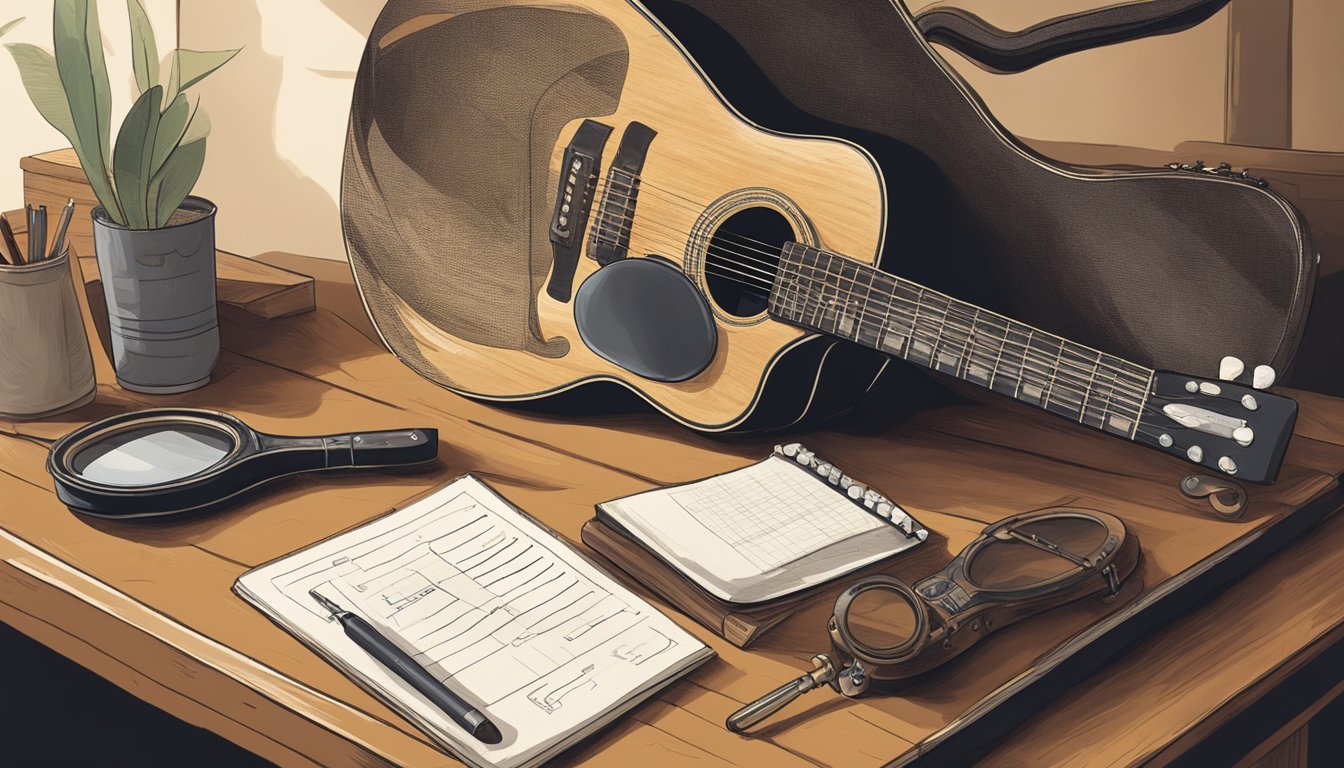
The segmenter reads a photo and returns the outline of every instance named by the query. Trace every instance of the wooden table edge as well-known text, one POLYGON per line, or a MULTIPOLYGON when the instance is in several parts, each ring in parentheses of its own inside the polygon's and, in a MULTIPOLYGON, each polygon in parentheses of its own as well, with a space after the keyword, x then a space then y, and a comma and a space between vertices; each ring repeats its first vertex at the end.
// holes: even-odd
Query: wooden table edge
MULTIPOLYGON (((87 606, 135 632, 170 649, 275 704, 280 712, 294 715, 351 746, 357 752, 389 765, 396 764, 393 756, 374 745, 377 735, 386 734, 390 724, 310 687, 196 631, 18 537, 0 527, 0 574, 13 577, 16 573, 87 606)), ((276 741, 265 732, 257 730, 132 666, 126 659, 116 659, 89 645, 89 649, 218 716, 214 722, 225 725, 223 732, 212 725, 202 725, 217 733, 237 734, 239 727, 254 732, 267 743, 287 752, 286 764, 293 764, 294 748, 276 741)), ((16 611, 86 644, 89 638, 78 637, 17 605, 0 599, 5 613, 16 611)), ((105 665, 90 664, 86 658, 69 658, 109 680, 105 665)), ((369 765, 352 753, 348 765, 369 765)), ((144 699, 144 690, 131 693, 144 699)), ((450 755, 443 755, 445 764, 453 760, 450 755)))
MULTIPOLYGON (((905 768, 928 762, 943 764, 950 738, 954 751, 971 749, 981 755, 998 737, 1043 709, 1044 701, 1062 691, 1082 685, 1106 663, 1150 632, 1177 624, 1188 609, 1221 588, 1235 585, 1268 557, 1344 508, 1344 486, 1337 482, 1272 527, 1256 530, 1234 541, 1181 572, 1044 654, 1034 666, 977 702, 971 709, 919 743, 914 749, 886 763, 888 768, 905 768), (1069 664, 1082 666, 1083 671, 1071 673, 1059 690, 1047 689, 1049 676, 1069 664), (1143 620, 1143 612, 1165 612, 1174 606, 1178 611, 1173 618, 1143 620), (1023 706, 1007 707, 1005 701, 1024 696, 1023 706)), ((1146 756, 1149 761, 1179 745, 1181 753, 1193 745, 1181 736, 1146 756)), ((1194 729, 1210 723, 1211 717, 1190 727, 1194 729)))

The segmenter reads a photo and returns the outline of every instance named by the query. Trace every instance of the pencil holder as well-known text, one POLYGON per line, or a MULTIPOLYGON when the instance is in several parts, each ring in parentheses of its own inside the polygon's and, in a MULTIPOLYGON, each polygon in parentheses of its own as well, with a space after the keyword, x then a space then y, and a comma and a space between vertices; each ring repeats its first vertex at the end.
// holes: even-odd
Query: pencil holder
POLYGON ((55 258, 21 266, 0 266, 0 418, 16 420, 42 418, 83 405, 95 397, 96 384, 91 353, 75 290, 70 263, 70 252, 69 248, 55 258))

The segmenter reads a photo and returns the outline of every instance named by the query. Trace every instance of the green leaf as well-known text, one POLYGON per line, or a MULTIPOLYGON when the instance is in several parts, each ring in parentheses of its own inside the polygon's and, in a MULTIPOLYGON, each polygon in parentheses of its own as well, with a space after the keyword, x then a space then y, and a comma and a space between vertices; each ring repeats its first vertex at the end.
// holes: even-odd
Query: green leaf
POLYGON ((126 0, 130 22, 133 66, 136 83, 142 94, 159 81, 160 74, 158 52, 153 30, 146 11, 141 0, 126 0))
POLYGON ((93 190, 113 220, 124 226, 126 220, 115 195, 110 166, 110 124, 111 96, 95 2, 90 0, 55 0, 53 35, 57 67, 67 98, 77 138, 74 147, 93 190))
POLYGON ((207 142, 203 139, 181 144, 171 153, 161 169, 150 183, 150 202, 154 211, 153 227, 163 227, 194 186, 203 167, 207 142))
POLYGON ((5 46, 14 59, 27 94, 41 116, 75 145, 78 141, 74 123, 53 55, 37 46, 25 43, 10 43, 5 46))
POLYGON ((133 229, 148 229, 152 225, 148 209, 149 186, 152 176, 151 166, 160 122, 159 106, 162 100, 162 86, 154 85, 139 97, 128 112, 118 133, 113 160, 113 172, 119 199, 126 217, 126 225, 133 229))
POLYGON ((199 102, 197 107, 193 114, 190 122, 185 130, 180 143, 185 144, 201 140, 207 137, 211 128, 211 124, 207 115, 204 109, 200 107, 199 102))
POLYGON ((170 153, 180 142, 188 123, 192 118, 192 113, 185 95, 179 95, 162 113, 158 130, 154 144, 150 170, 151 176, 160 169, 170 153))
POLYGON ((184 49, 179 49, 173 52, 168 91, 170 99, 206 77, 233 58, 241 49, 218 51, 196 51, 184 49))
POLYGON ((20 17, 4 24, 3 26, 0 26, 0 37, 2 37, 19 24, 26 19, 24 17, 20 17))

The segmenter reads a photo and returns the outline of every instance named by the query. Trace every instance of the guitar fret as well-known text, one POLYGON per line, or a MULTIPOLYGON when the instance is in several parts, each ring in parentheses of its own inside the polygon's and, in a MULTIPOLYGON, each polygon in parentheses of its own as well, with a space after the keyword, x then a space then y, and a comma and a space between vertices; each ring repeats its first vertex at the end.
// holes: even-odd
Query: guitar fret
POLYGON ((1101 355, 1097 351, 1096 359, 1088 376, 1088 384, 1086 388, 1082 405, 1079 414, 1079 422, 1084 423, 1088 407, 1089 400, 1095 392, 1096 382, 1096 377, 1100 367, 1101 355))
POLYGON ((969 352, 975 332, 976 323, 980 312, 980 308, 976 307, 969 322, 958 359, 958 371, 955 375, 959 378, 966 379, 969 367, 969 352))
POLYGON ((938 347, 946 340, 946 330, 947 322, 952 306, 952 301, 945 297, 938 297, 943 303, 943 311, 939 321, 937 331, 932 332, 933 340, 930 355, 930 367, 939 372, 949 373, 943 367, 943 359, 938 347))
POLYGON ((1056 390, 1060 389, 1058 382, 1063 379, 1064 397, 1054 399, 1051 411, 1082 423, 1085 418, 1087 406, 1091 392, 1091 379, 1096 362, 1090 359, 1092 351, 1087 348, 1059 338, 1060 351, 1056 367, 1056 390))
MULTIPOLYGON (((894 335, 891 329, 891 317, 892 309, 896 304, 896 293, 899 283, 894 277, 883 275, 883 279, 889 279, 892 283, 890 292, 892 300, 887 301, 883 318, 880 325, 879 335, 875 348, 892 355, 902 355, 909 335, 907 334, 894 335), (897 343, 892 344, 893 336, 897 343)), ((874 275, 882 275, 878 271, 874 269, 874 275)))
POLYGON ((988 325, 991 329, 994 316, 986 316, 977 308, 972 324, 965 354, 965 362, 962 378, 991 389, 999 354, 989 354, 993 352, 1001 353, 1001 344, 998 350, 989 345, 989 339, 982 325, 988 325))
POLYGON ((873 302, 873 289, 879 270, 867 270, 869 277, 866 287, 864 299, 860 305, 858 320, 858 330, 853 340, 869 347, 874 347, 879 343, 882 327, 873 325, 868 318, 868 308, 873 302))
POLYGON ((1136 434, 1154 373, 1150 370, 993 313, 833 253, 792 243, 784 248, 768 306, 773 317, 846 339, 957 377, 1096 429, 1133 439, 1136 434))

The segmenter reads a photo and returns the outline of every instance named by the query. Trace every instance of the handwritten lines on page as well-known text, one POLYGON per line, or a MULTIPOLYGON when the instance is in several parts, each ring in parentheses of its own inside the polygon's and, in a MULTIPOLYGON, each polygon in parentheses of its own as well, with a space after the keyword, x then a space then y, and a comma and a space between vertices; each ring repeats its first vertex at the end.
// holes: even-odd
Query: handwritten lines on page
MULTIPOLYGON (((382 685, 414 701, 417 695, 399 685, 356 649, 345 651, 344 639, 306 592, 313 588, 377 625, 435 675, 484 709, 506 735, 497 749, 469 741, 454 746, 480 752, 494 764, 527 764, 576 730, 598 720, 605 712, 687 666, 688 659, 707 652, 702 644, 606 576, 472 478, 466 478, 407 509, 245 575, 244 580, 268 570, 260 586, 299 627, 321 644, 340 647, 342 659, 382 685)), ((451 733, 456 726, 430 709, 424 714, 437 727, 451 733)))

